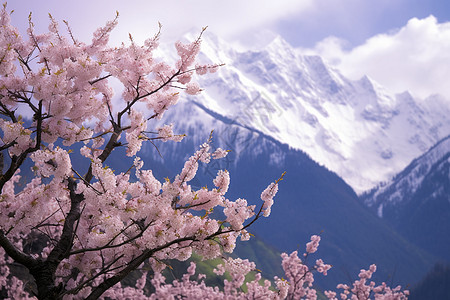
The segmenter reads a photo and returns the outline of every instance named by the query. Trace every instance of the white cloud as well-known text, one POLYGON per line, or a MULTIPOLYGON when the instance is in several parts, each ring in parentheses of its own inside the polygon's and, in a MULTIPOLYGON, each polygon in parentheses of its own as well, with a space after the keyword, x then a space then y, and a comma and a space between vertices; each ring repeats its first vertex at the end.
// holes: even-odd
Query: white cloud
POLYGON ((364 75, 368 75, 392 91, 399 92, 407 90, 420 97, 425 97, 435 93, 439 93, 450 99, 450 23, 438 23, 435 17, 431 16, 423 19, 411 18, 405 26, 394 32, 387 34, 380 34, 368 39, 364 44, 346 51, 342 41, 336 38, 327 38, 316 45, 315 51, 326 58, 347 76, 353 79, 357 79, 364 75))
POLYGON ((228 0, 224 1, 202 0, 191 0, 187 1, 173 0, 160 1, 152 0, 118 1, 120 0, 97 0, 93 1, 83 0, 69 2, 52 0, 43 1, 23 0, 19 2, 8 3, 8 7, 17 11, 17 17, 23 19, 15 21, 26 25, 28 13, 32 10, 35 23, 44 23, 43 30, 48 23, 47 13, 50 12, 59 20, 65 19, 69 21, 75 32, 82 34, 84 39, 89 39, 91 32, 108 20, 114 17, 116 9, 120 12, 119 26, 114 38, 123 40, 123 36, 127 37, 129 31, 139 40, 152 36, 156 29, 158 21, 163 24, 163 38, 170 41, 175 40, 187 31, 193 28, 201 28, 208 25, 211 31, 225 39, 232 39, 250 32, 268 28, 277 20, 307 11, 312 7, 314 0, 287 0, 271 1, 249 0, 228 0))
POLYGON ((135 24, 133 31, 138 35, 144 34, 145 30, 138 24, 142 24, 143 20, 150 20, 154 23, 159 20, 164 26, 163 33, 168 40, 175 40, 187 31, 193 28, 201 28, 207 25, 210 30, 222 38, 231 40, 269 28, 272 24, 278 20, 308 10, 311 6, 314 0, 292 0, 270 1, 248 0, 244 1, 238 0, 217 1, 207 0, 193 0, 187 1, 172 0, 168 1, 142 1, 142 6, 143 10, 124 6, 120 8, 122 19, 126 25, 130 23, 135 24))

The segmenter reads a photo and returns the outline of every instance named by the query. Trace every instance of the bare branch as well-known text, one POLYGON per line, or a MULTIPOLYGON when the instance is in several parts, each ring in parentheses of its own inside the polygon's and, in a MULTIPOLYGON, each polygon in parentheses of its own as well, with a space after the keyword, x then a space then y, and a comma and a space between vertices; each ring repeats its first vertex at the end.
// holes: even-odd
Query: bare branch
POLYGON ((112 76, 113 75, 109 74, 107 75, 106 75, 102 77, 98 78, 94 80, 89 81, 88 80, 89 84, 93 85, 98 82, 106 79, 112 76))

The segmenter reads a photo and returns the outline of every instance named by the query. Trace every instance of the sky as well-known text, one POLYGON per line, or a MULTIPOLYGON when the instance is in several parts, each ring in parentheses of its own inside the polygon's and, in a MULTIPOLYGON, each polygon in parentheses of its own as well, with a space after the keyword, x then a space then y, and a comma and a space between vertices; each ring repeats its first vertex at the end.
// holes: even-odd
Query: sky
POLYGON ((350 79, 357 79, 366 74, 392 92, 402 92, 408 89, 415 97, 424 98, 431 94, 439 93, 450 99, 450 12, 450 1, 446 0, 252 0, 170 0, 160 1, 148 0, 110 1, 100 0, 57 1, 15 0, 8 3, 8 10, 13 10, 13 23, 24 31, 27 25, 27 18, 30 12, 38 31, 45 30, 48 24, 48 12, 59 21, 68 20, 76 36, 85 41, 89 41, 93 31, 115 16, 116 11, 120 12, 119 24, 112 37, 113 42, 126 41, 130 32, 138 42, 154 35, 158 28, 158 22, 162 22, 162 43, 173 43, 186 32, 208 26, 208 30, 240 49, 253 49, 262 47, 278 34, 292 45, 307 54, 319 54, 350 79))

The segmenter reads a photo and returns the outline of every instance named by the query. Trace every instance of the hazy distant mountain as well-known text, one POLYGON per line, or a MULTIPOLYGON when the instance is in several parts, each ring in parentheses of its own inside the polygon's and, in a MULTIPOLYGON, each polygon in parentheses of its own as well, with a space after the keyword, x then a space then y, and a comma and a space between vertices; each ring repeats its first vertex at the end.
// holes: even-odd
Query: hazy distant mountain
POLYGON ((424 249, 450 262, 450 135, 433 147, 427 152, 415 160, 388 183, 369 192, 361 197, 366 205, 372 208, 382 218, 390 223, 404 236, 424 249))
POLYGON ((260 51, 239 52, 212 34, 206 32, 204 36, 200 58, 205 62, 226 63, 217 74, 205 76, 199 79, 204 90, 200 96, 192 99, 197 104, 221 116, 234 120, 238 124, 260 132, 292 147, 304 151, 316 161, 340 175, 358 193, 368 190, 381 182, 386 181, 404 168, 410 161, 424 152, 438 141, 450 133, 450 102, 442 97, 435 95, 423 100, 416 99, 407 92, 396 95, 390 93, 368 77, 355 81, 347 79, 337 70, 332 68, 318 56, 302 55, 279 37, 260 51))

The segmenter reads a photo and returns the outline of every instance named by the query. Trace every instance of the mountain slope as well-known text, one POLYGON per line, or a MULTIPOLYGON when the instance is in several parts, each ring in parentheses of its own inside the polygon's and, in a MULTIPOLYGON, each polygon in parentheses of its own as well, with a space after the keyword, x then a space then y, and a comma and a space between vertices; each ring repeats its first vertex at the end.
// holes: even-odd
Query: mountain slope
POLYGON ((387 184, 362 195, 361 199, 381 217, 390 223, 402 234, 417 245, 450 262, 450 135, 438 143, 427 152, 415 160, 387 184))
POLYGON ((411 293, 409 299, 412 300, 435 299, 450 299, 450 293, 449 289, 450 281, 450 265, 436 264, 433 269, 429 272, 425 278, 419 282, 416 286, 411 289, 411 293))
POLYGON ((171 172, 160 172, 157 176, 171 178, 183 165, 184 154, 191 154, 199 143, 203 143, 208 137, 210 129, 214 129, 213 142, 215 147, 222 147, 233 151, 224 160, 214 161, 212 165, 202 166, 193 182, 198 187, 209 185, 219 169, 228 169, 231 175, 231 185, 227 197, 233 199, 244 197, 253 204, 261 206, 260 193, 268 184, 278 178, 282 172, 287 171, 285 178, 280 184, 280 190, 269 218, 260 220, 250 229, 262 239, 282 251, 290 252, 297 249, 301 252, 305 251, 304 246, 312 234, 322 234, 322 240, 318 254, 308 259, 309 264, 320 257, 334 266, 328 277, 318 281, 323 288, 334 288, 338 282, 349 283, 355 279, 360 269, 375 263, 379 266, 377 277, 381 282, 392 278, 393 282, 405 285, 419 280, 433 264, 433 258, 406 241, 394 232, 364 206, 350 187, 339 176, 316 163, 305 153, 291 148, 260 132, 243 127, 234 120, 205 109, 185 99, 177 104, 166 116, 166 122, 173 121, 177 132, 187 133, 188 137, 182 143, 166 143, 157 146, 164 159, 160 158, 154 147, 146 147, 143 158, 146 164, 160 170, 171 170, 171 172))
POLYGON ((215 75, 210 75, 200 79, 204 92, 194 100, 211 111, 233 120, 239 125, 250 128, 307 153, 316 161, 339 174, 358 194, 375 186, 380 182, 386 181, 405 167, 411 160, 424 152, 439 140, 450 133, 450 101, 436 95, 424 100, 415 99, 407 92, 397 95, 391 94, 367 76, 355 81, 351 81, 329 66, 320 57, 303 55, 280 38, 277 38, 265 48, 259 51, 239 52, 213 35, 205 33, 200 59, 208 63, 223 62, 227 64, 215 75))

